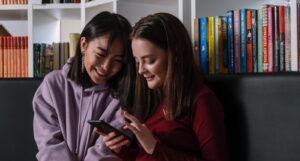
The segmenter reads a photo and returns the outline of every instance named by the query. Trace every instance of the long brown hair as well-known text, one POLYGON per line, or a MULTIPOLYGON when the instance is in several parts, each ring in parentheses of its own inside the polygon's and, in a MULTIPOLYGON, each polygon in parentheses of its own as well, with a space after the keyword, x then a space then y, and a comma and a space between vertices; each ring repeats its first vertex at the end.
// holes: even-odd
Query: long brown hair
POLYGON ((135 24, 131 35, 132 39, 143 38, 153 43, 168 53, 167 60, 167 72, 165 81, 163 87, 166 92, 167 98, 163 98, 162 91, 149 89, 144 78, 137 73, 134 107, 134 113, 140 120, 144 121, 152 115, 163 101, 165 105, 164 110, 166 119, 174 120, 187 114, 192 111, 194 100, 200 85, 200 74, 195 65, 193 55, 193 50, 191 40, 185 27, 175 16, 167 13, 157 13, 143 18, 135 24))

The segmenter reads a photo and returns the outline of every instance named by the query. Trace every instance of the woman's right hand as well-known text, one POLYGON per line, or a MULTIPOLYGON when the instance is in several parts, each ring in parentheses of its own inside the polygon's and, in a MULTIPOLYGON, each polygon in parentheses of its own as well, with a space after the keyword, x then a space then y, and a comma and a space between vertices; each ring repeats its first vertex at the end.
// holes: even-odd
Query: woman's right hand
POLYGON ((129 143, 129 140, 124 138, 124 136, 123 135, 116 137, 115 138, 116 134, 115 132, 112 132, 108 134, 103 134, 101 131, 97 130, 96 129, 96 133, 102 136, 103 136, 102 140, 108 148, 112 150, 113 152, 118 153, 119 153, 119 152, 123 146, 129 143))

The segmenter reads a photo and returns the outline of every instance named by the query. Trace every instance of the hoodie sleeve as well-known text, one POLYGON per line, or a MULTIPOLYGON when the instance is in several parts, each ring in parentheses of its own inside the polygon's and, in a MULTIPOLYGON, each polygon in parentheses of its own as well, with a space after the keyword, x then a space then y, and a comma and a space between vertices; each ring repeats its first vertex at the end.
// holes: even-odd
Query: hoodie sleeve
POLYGON ((63 136, 59 125, 58 116, 54 107, 54 103, 51 96, 51 89, 48 82, 46 77, 36 92, 33 99, 33 103, 34 117, 33 121, 34 137, 38 148, 38 152, 36 156, 39 161, 56 161, 60 160, 69 161, 77 161, 76 156, 72 154, 65 141, 63 136))
MULTIPOLYGON (((121 159, 106 146, 102 141, 102 136, 99 136, 94 146, 90 147, 84 160, 85 161, 121 161, 121 159)), ((114 127, 128 134, 129 135, 128 131, 124 131, 123 128, 124 119, 121 115, 121 108, 119 103, 120 102, 115 99, 111 99, 113 100, 110 100, 106 109, 102 115, 101 114, 100 120, 104 120, 105 121, 114 127)))

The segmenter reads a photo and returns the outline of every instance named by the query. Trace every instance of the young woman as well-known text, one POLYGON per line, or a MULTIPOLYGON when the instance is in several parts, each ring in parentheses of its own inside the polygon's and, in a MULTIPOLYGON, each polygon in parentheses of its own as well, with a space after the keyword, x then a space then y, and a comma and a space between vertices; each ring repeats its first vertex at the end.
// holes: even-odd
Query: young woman
POLYGON ((134 106, 132 115, 124 111, 124 115, 131 123, 125 121, 125 128, 129 128, 135 135, 138 141, 138 147, 134 148, 123 145, 129 142, 121 137, 114 138, 115 134, 111 133, 103 137, 103 140, 108 147, 116 153, 124 160, 153 161, 157 160, 168 161, 189 161, 193 160, 210 161, 228 161, 228 155, 225 137, 223 109, 213 92, 209 89, 201 82, 200 75, 196 69, 193 58, 193 51, 191 41, 186 30, 181 22, 175 17, 170 14, 164 13, 159 13, 142 18, 134 27, 132 34, 132 49, 138 71, 136 82, 136 89, 134 106))
POLYGON ((135 71, 134 60, 131 53, 130 42, 131 24, 122 16, 117 14, 106 12, 102 12, 95 16, 85 27, 80 36, 80 41, 77 46, 76 55, 67 62, 61 70, 50 72, 44 79, 41 85, 37 90, 33 99, 34 121, 34 136, 38 148, 37 159, 40 161, 81 161, 109 159, 110 160, 119 160, 103 143, 94 132, 94 128, 89 125, 87 121, 93 119, 101 119, 117 127, 121 128, 124 120, 120 116, 121 107, 132 105, 133 92, 135 71))

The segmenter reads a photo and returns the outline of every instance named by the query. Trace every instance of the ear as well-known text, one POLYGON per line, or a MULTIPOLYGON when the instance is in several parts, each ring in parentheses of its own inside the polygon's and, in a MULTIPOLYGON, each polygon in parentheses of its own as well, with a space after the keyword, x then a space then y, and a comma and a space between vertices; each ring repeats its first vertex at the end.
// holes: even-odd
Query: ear
POLYGON ((88 43, 87 45, 86 38, 85 37, 81 37, 80 40, 80 46, 81 54, 84 55, 86 50, 87 50, 88 43))

